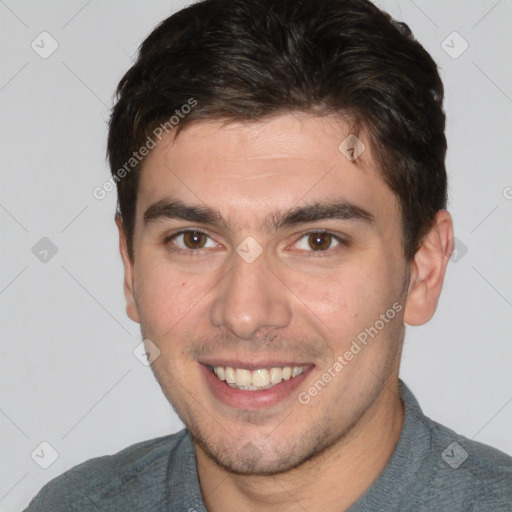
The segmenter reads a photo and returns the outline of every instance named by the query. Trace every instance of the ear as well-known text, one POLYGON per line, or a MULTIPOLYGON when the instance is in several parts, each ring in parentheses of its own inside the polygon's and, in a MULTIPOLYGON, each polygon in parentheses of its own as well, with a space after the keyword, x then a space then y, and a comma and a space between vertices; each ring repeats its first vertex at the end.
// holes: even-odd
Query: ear
POLYGON ((409 287, 408 295, 405 303, 404 322, 409 325, 421 325, 429 321, 435 313, 442 288, 446 269, 454 248, 453 224, 450 214, 445 210, 440 210, 436 215, 433 226, 423 239, 420 246, 411 263, 409 287))
POLYGON ((124 267, 124 291, 126 302, 126 311, 129 318, 135 322, 139 323, 140 322, 136 303, 134 293, 134 264, 129 255, 125 232, 120 215, 116 215, 115 221, 119 232, 119 248, 124 267))

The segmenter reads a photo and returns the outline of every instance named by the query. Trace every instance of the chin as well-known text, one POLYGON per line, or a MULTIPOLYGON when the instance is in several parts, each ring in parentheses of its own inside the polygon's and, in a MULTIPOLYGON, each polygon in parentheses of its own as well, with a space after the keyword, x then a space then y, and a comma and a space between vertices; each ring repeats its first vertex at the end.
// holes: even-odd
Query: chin
POLYGON ((336 440, 331 440, 328 432, 316 433, 309 440, 302 435, 299 442, 279 440, 271 443, 264 439, 259 446, 254 442, 243 440, 237 441, 233 439, 223 444, 222 449, 218 444, 214 444, 211 439, 206 440, 201 436, 189 429, 194 441, 213 462, 229 473, 240 475, 265 476, 276 475, 289 471, 299 466, 321 454, 333 444, 336 440))

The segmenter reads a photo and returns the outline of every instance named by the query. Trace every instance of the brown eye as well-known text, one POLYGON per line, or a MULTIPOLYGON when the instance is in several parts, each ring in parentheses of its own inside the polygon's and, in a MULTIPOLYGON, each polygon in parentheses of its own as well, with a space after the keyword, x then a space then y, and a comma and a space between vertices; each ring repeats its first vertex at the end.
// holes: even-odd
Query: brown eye
POLYGON ((208 236, 201 232, 195 231, 188 231, 182 234, 183 240, 184 245, 189 249, 199 249, 204 247, 207 241, 208 236))
POLYGON ((214 248, 218 246, 212 238, 207 233, 197 230, 190 229, 192 230, 184 230, 173 235, 165 239, 165 244, 169 246, 170 249, 176 249, 186 251, 191 251, 214 248))
POLYGON ((316 232, 308 234, 308 243, 309 247, 315 251, 322 251, 326 250, 330 248, 333 240, 333 236, 329 233, 323 232, 316 232))

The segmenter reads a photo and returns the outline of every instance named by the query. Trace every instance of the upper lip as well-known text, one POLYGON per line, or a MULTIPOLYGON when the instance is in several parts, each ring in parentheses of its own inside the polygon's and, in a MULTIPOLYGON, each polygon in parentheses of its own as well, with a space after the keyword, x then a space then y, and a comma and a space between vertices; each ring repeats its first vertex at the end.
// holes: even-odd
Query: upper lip
POLYGON ((278 360, 262 359, 255 360, 254 358, 247 358, 243 360, 239 359, 235 360, 231 359, 232 360, 218 358, 214 359, 212 359, 197 361, 200 363, 207 366, 214 367, 218 366, 244 369, 251 370, 255 370, 263 368, 282 367, 309 366, 313 364, 309 362, 289 361, 282 359, 278 360))

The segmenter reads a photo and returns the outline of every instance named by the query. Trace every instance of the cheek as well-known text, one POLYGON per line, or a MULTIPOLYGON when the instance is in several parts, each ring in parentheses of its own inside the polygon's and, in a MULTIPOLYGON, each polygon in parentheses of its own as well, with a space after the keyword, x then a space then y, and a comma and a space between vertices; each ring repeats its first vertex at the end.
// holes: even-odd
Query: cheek
POLYGON ((360 270, 339 267, 323 275, 305 277, 299 273, 295 273, 287 278, 291 289, 299 300, 303 301, 305 305, 328 317, 339 314, 350 315, 352 311, 357 312, 362 304, 367 304, 368 300, 372 301, 379 287, 368 274, 360 270))
POLYGON ((334 270, 330 275, 321 279, 315 278, 305 280, 304 276, 296 275, 290 280, 292 284, 291 288, 299 300, 298 307, 304 310, 304 314, 315 317, 321 321, 328 337, 339 334, 343 340, 350 339, 379 319, 379 315, 385 313, 399 297, 395 276, 390 268, 384 268, 381 262, 376 261, 371 264, 360 266, 348 266, 334 270))
POLYGON ((152 324, 167 324, 175 318, 185 313, 187 304, 192 300, 189 296, 191 292, 191 288, 179 273, 171 271, 167 265, 153 261, 147 265, 142 262, 135 274, 135 294, 140 315, 152 324))
POLYGON ((145 262, 141 257, 140 264, 135 273, 135 296, 139 315, 146 334, 162 343, 164 339, 181 338, 178 334, 189 330, 193 325, 197 325, 198 317, 205 318, 207 311, 209 295, 216 282, 213 275, 207 273, 187 276, 176 266, 172 266, 166 261, 159 261, 154 258, 145 262))

